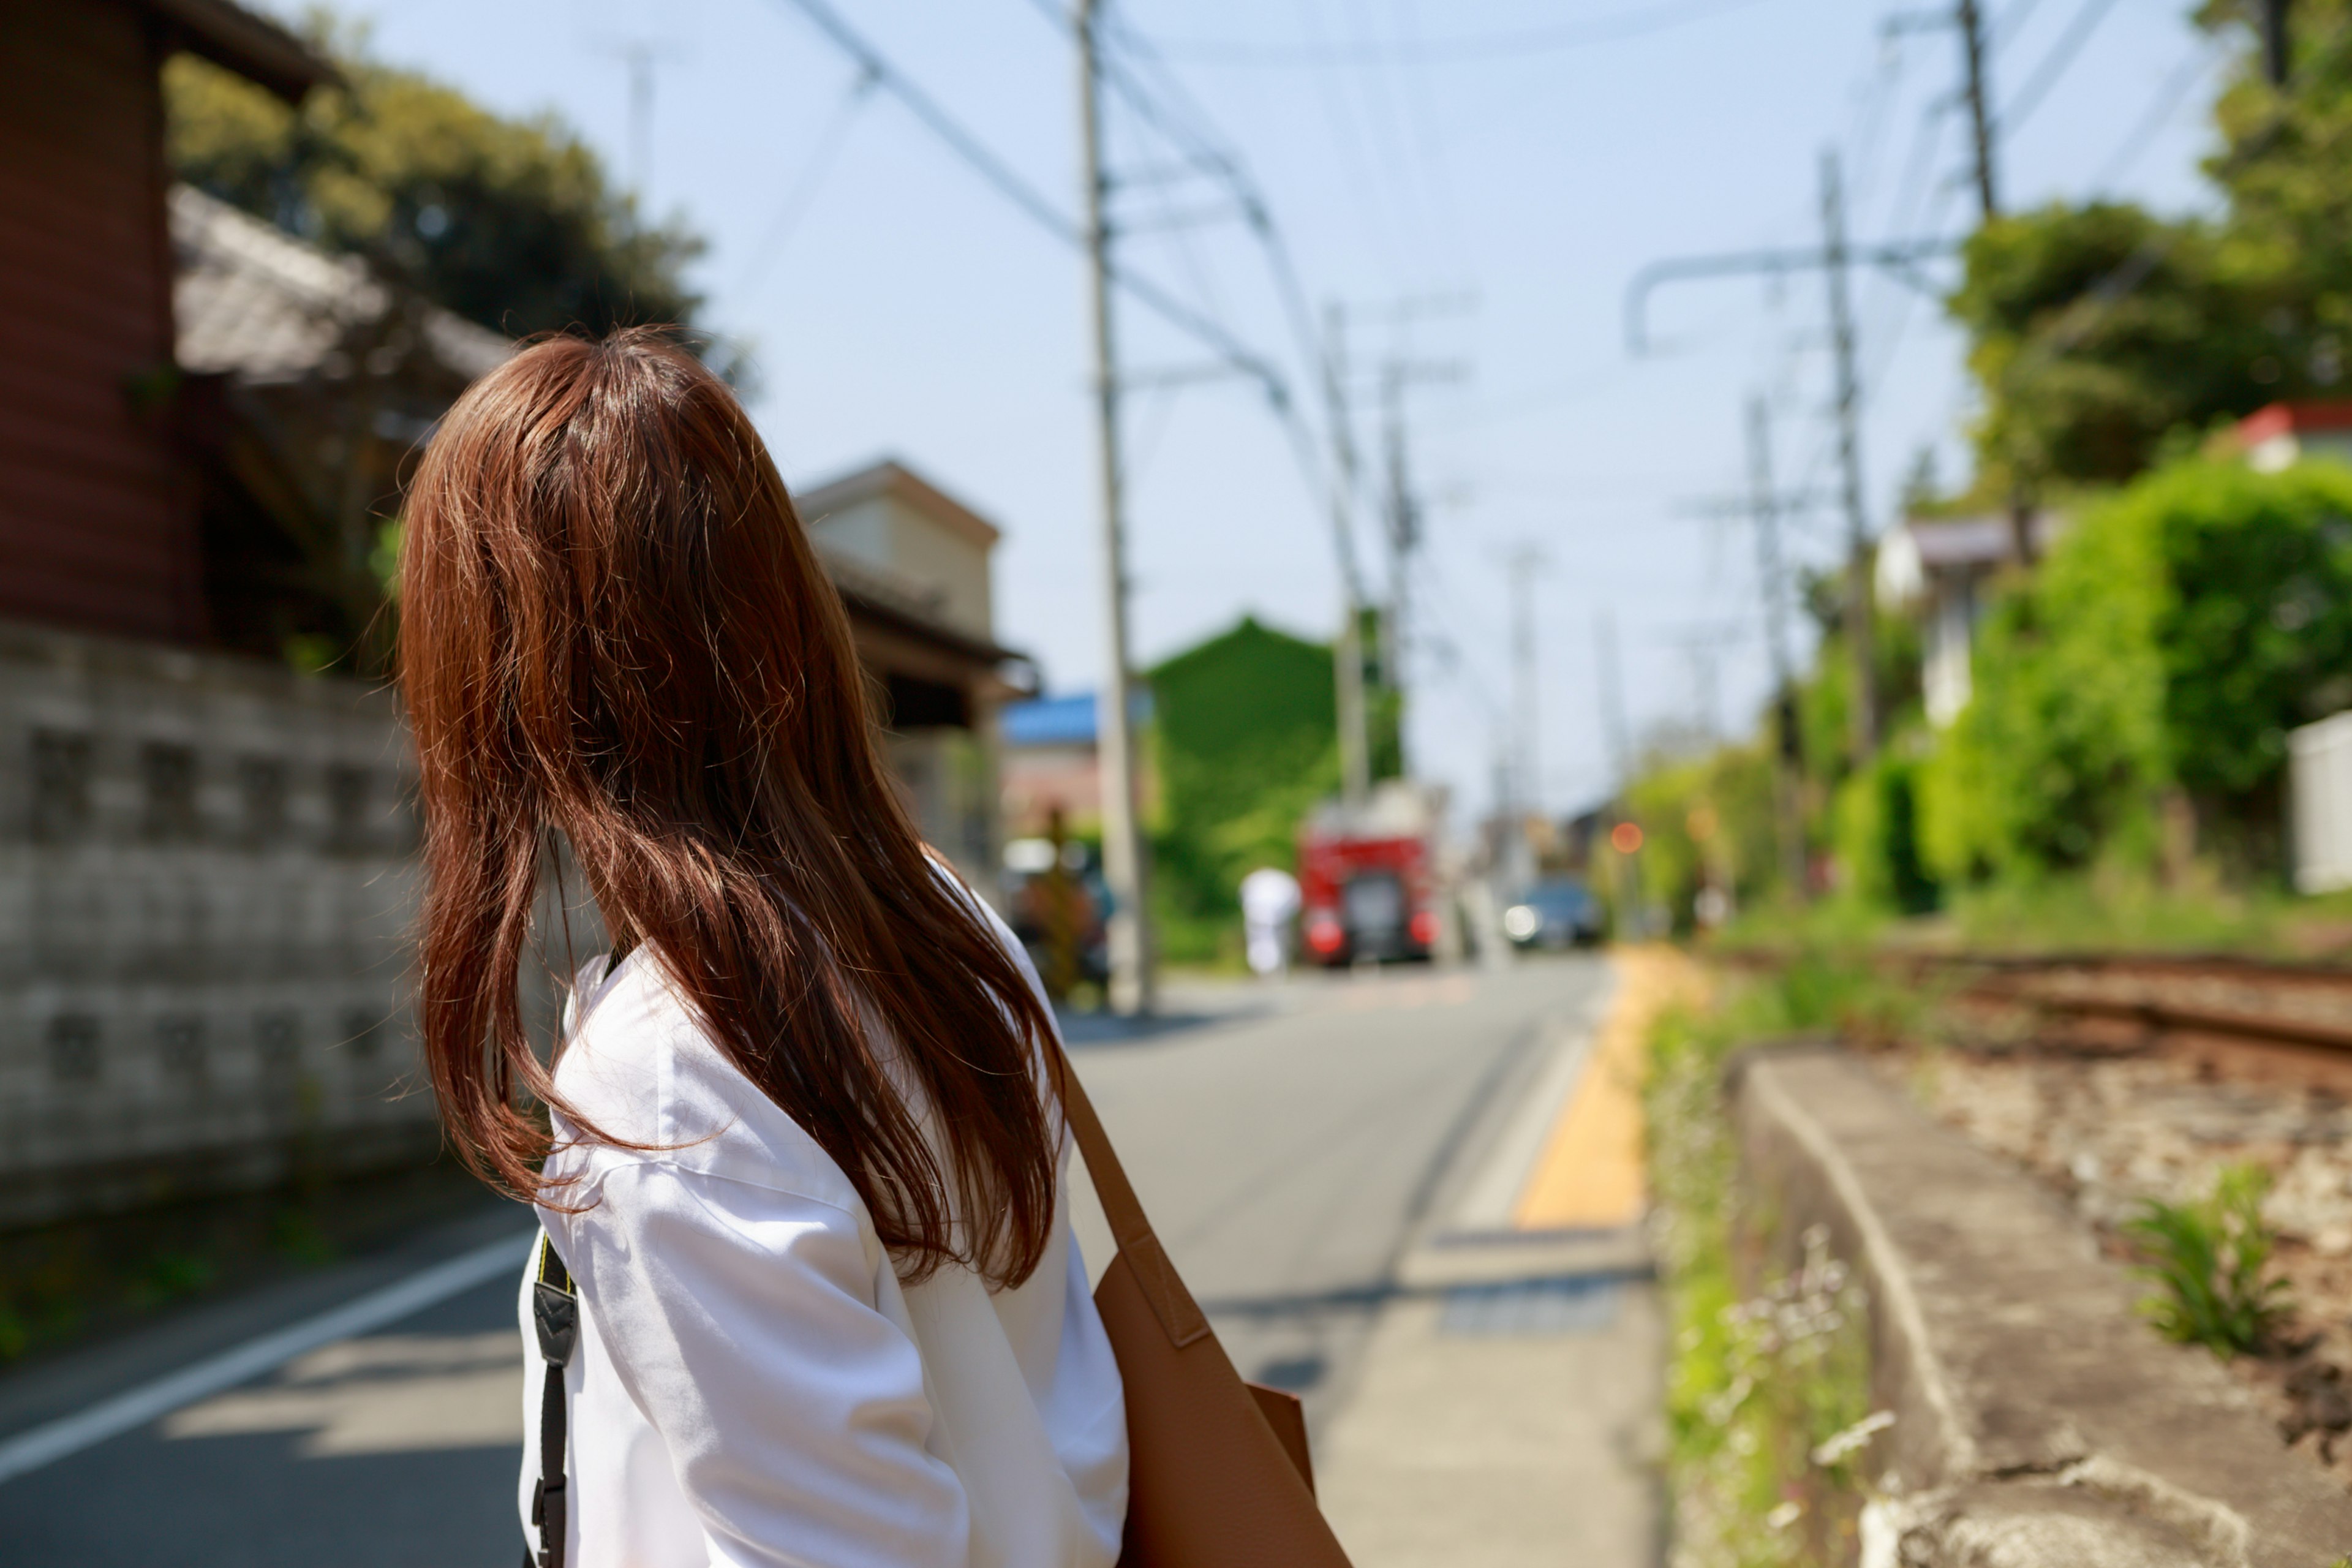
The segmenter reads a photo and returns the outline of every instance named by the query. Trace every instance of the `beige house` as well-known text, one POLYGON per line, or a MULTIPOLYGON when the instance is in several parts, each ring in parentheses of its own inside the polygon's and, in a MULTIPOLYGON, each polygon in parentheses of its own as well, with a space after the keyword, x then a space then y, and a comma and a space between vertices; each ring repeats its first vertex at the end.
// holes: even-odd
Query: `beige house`
POLYGON ((878 688, 889 736, 890 761, 927 839, 950 858, 976 889, 993 892, 1002 836, 998 806, 997 710, 1007 700, 1032 695, 1037 683, 1029 661, 993 640, 992 556, 1001 532, 986 520, 894 459, 883 461, 799 493, 796 503, 809 534, 847 604, 861 659, 878 688))

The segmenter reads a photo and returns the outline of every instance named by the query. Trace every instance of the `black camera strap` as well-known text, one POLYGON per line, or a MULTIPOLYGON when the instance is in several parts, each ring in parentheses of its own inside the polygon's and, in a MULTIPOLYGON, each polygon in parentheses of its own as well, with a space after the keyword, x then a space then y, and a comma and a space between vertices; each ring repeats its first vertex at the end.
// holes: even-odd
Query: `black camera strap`
POLYGON ((564 1373, 578 1346, 579 1300, 572 1279, 543 1230, 539 1239, 537 1274, 532 1291, 534 1326, 545 1368, 540 1426, 540 1477, 534 1488, 530 1521, 540 1532, 540 1549, 535 1557, 526 1544, 523 1568, 565 1568, 567 1506, 567 1392, 564 1373))

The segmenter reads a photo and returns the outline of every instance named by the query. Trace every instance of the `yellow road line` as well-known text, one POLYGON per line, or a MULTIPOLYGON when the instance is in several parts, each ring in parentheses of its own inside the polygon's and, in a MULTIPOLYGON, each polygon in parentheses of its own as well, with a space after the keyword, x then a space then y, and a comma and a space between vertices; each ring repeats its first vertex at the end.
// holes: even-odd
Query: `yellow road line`
POLYGON ((1613 1229, 1638 1224, 1646 1206, 1641 1085, 1646 1036, 1658 1013, 1692 982, 1689 960, 1668 947, 1621 948, 1612 954, 1620 982, 1608 1016, 1599 1028, 1582 1078, 1555 1125, 1514 1207, 1513 1226, 1519 1230, 1613 1229))

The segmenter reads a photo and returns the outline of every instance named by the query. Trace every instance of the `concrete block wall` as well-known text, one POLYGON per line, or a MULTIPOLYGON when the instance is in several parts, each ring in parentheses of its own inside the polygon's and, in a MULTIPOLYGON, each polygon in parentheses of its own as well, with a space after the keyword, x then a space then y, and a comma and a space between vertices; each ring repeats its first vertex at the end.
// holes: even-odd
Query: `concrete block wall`
POLYGON ((306 1162, 336 1171, 424 1157, 438 1142, 431 1098, 420 1081, 408 998, 408 932, 416 889, 413 757, 392 696, 351 680, 303 677, 266 664, 0 624, 0 1226, 282 1179, 306 1162))

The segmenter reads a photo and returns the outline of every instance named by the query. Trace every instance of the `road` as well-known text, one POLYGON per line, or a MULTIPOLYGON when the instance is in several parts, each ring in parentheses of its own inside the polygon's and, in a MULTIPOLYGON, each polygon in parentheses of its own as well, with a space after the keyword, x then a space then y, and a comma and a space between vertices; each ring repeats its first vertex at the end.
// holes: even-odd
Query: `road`
MULTIPOLYGON (((1171 993, 1169 1021, 1152 1030, 1074 1029, 1075 1056, 1158 1229, 1244 1375, 1299 1390, 1319 1433, 1344 1406, 1404 1250, 1473 1173, 1478 1152, 1540 1068, 1549 1020, 1584 1016, 1604 984, 1598 962, 1565 959, 1488 974, 1432 971, 1171 993)), ((274 1370, 0 1482, 0 1559, 13 1568, 511 1568, 519 1544, 512 1503, 521 1434, 511 1274, 502 1274, 361 1333, 319 1345, 274 1370)), ((191 1363, 262 1331, 285 1330, 295 1305, 281 1298, 217 1310, 203 1333, 170 1330, 16 1380, 0 1379, 0 1458, 11 1436, 173 1371, 171 1353, 191 1363)), ((442 1247, 478 1249, 513 1220, 491 1214, 442 1247)), ((1082 1204, 1078 1225, 1091 1260, 1108 1252, 1098 1215, 1082 1204)), ((353 1271, 351 1289, 381 1288, 398 1272, 382 1259, 353 1271)))

